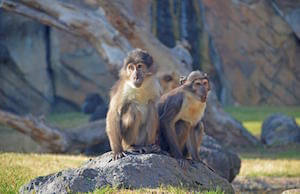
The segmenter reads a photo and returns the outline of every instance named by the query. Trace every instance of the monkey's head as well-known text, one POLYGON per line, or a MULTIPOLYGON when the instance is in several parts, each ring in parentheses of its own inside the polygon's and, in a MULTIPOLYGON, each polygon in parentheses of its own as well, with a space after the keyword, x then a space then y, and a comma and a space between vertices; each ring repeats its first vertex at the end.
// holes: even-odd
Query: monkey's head
POLYGON ((136 49, 128 53, 128 55, 124 60, 123 68, 122 68, 120 77, 121 77, 125 76, 130 83, 131 86, 138 88, 143 84, 144 80, 156 73, 156 67, 153 63, 153 59, 151 55, 146 51, 141 49, 136 49))
POLYGON ((209 80, 207 74, 200 71, 193 71, 186 77, 187 76, 182 76, 180 80, 180 84, 184 86, 190 91, 196 95, 201 102, 206 102, 207 97, 210 90, 210 85, 209 80))
POLYGON ((173 72, 172 73, 168 72, 169 73, 164 72, 162 73, 158 72, 159 75, 158 75, 160 83, 162 87, 164 93, 166 93, 179 86, 179 75, 177 73, 173 72))

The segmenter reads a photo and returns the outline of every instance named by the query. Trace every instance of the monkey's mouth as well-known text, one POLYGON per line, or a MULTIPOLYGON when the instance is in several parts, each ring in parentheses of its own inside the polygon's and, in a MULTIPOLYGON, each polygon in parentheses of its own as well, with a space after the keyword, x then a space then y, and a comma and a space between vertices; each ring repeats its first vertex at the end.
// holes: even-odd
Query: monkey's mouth
POLYGON ((200 96, 200 101, 203 103, 205 103, 207 99, 207 96, 205 94, 204 96, 200 96))
POLYGON ((133 83, 135 87, 139 88, 142 84, 143 80, 142 78, 138 78, 134 79, 133 83))

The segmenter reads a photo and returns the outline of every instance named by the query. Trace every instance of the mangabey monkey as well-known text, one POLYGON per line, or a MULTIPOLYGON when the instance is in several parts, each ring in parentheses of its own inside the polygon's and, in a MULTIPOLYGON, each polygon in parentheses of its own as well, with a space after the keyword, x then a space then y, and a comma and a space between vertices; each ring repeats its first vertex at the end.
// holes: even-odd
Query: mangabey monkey
POLYGON ((174 72, 170 73, 166 73, 158 72, 158 75, 161 86, 164 92, 165 93, 166 93, 179 86, 179 76, 174 72))
POLYGON ((181 85, 167 93, 160 98, 159 106, 160 128, 161 133, 160 136, 160 145, 163 150, 171 153, 173 157, 180 159, 180 164, 183 168, 186 164, 184 159, 191 156, 193 160, 200 161, 198 151, 202 141, 203 133, 203 125, 200 121, 204 113, 206 105, 206 99, 210 90, 210 86, 207 74, 199 71, 194 71, 189 74, 189 76, 181 79, 181 85))
POLYGON ((120 78, 117 83, 113 86, 110 96, 110 102, 106 120, 106 129, 109 139, 111 148, 114 155, 114 159, 118 159, 126 156, 126 151, 133 152, 150 152, 160 147, 158 146, 153 146, 156 140, 159 121, 158 119, 157 106, 157 102, 161 94, 161 88, 158 81, 155 76, 156 71, 156 67, 151 56, 146 51, 139 49, 135 49, 128 54, 124 61, 123 66, 119 74, 120 78))

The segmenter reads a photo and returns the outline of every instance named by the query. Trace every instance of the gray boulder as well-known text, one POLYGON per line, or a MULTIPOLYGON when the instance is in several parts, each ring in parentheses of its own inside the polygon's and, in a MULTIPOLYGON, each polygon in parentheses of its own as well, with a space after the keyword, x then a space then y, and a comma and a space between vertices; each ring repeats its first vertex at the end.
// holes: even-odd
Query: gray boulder
POLYGON ((274 114, 270 116, 263 122, 262 129, 261 140, 263 144, 270 145, 285 145, 291 143, 300 143, 300 128, 296 123, 295 119, 291 117, 281 114, 274 114))
MULTIPOLYGON (((213 137, 206 135, 205 135, 199 152, 201 160, 211 168, 219 175, 224 178, 228 180, 231 183, 238 174, 240 170, 241 165, 241 161, 238 155, 232 151, 228 150, 219 144, 213 137)), ((110 150, 109 141, 104 142, 106 143, 100 143, 90 147, 83 151, 85 155, 99 155, 105 152, 111 151, 110 150)))
POLYGON ((241 161, 238 155, 235 153, 222 147, 215 139, 209 136, 205 135, 203 141, 200 151, 200 154, 201 160, 214 170, 217 174, 228 180, 230 182, 232 182, 238 173, 239 173, 241 165, 241 161))
POLYGON ((87 192, 91 192, 98 188, 108 185, 123 188, 129 188, 133 189, 140 188, 156 188, 162 185, 171 185, 181 187, 182 186, 197 190, 215 190, 217 187, 225 191, 225 193, 235 193, 230 183, 216 174, 201 163, 192 164, 188 169, 184 170, 180 167, 175 159, 164 155, 151 154, 131 155, 115 161, 112 161, 112 153, 110 152, 89 161, 77 169, 70 169, 46 176, 37 178, 32 180, 27 184, 20 188, 20 193, 64 193, 87 192))

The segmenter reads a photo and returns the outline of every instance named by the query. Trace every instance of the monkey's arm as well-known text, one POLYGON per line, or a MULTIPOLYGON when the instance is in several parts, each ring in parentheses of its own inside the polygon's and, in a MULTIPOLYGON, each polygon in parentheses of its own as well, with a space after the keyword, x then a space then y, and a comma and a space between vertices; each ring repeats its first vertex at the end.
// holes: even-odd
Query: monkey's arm
POLYGON ((175 121, 174 120, 177 114, 180 112, 183 101, 184 95, 183 93, 176 93, 176 94, 168 96, 164 100, 164 101, 159 104, 159 109, 160 125, 162 134, 166 140, 172 155, 176 158, 183 158, 182 152, 180 149, 177 136, 175 129, 175 121))
POLYGON ((107 114, 106 123, 106 129, 110 144, 110 146, 112 150, 114 155, 114 159, 117 159, 122 157, 123 148, 122 147, 122 139, 120 125, 120 116, 119 116, 117 111, 115 107, 114 109, 110 109, 107 114))

